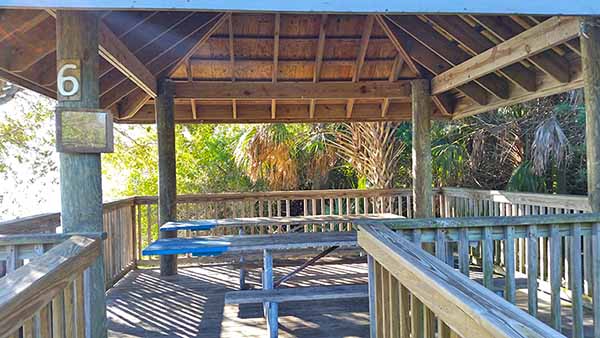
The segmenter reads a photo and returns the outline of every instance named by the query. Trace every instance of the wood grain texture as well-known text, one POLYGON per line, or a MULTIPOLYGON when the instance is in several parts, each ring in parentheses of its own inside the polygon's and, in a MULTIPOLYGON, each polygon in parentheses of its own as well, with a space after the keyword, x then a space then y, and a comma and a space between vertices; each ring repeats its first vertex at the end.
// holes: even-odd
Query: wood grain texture
MULTIPOLYGON (((176 196, 176 168, 175 145, 175 138, 174 103, 173 99, 174 89, 172 81, 161 79, 158 85, 158 93, 156 109, 157 113, 158 150, 159 178, 158 182, 159 200, 158 205, 159 211, 158 222, 159 226, 169 221, 175 220, 177 211, 176 196)), ((177 257, 173 255, 160 256, 161 264, 161 275, 166 276, 177 274, 177 257)), ((177 237, 177 231, 159 232, 159 237, 164 239, 177 237)))
POLYGON ((430 97, 429 80, 415 80, 411 82, 412 88, 412 166, 413 192, 413 202, 414 214, 416 218, 426 218, 432 216, 432 169, 431 146, 431 123, 432 105, 430 97))
POLYGON ((523 315, 520 309, 502 299, 482 286, 469 280, 468 278, 411 243, 384 227, 375 225, 361 225, 358 234, 359 244, 392 274, 414 295, 430 309, 453 330, 463 337, 565 337, 537 320, 523 315))
POLYGON ((100 254, 100 240, 74 236, 50 250, 43 256, 34 259, 23 267, 0 279, 0 336, 4 336, 23 324, 24 320, 31 317, 39 310, 47 304, 64 289, 75 276, 95 263, 100 254))
POLYGON ((484 52, 475 56, 432 79, 432 94, 442 93, 511 65, 558 45, 565 43, 579 35, 579 20, 574 17, 554 17, 484 52))
POLYGON ((252 290, 232 291, 225 294, 225 304, 247 304, 267 302, 279 302, 317 300, 338 299, 359 298, 368 297, 367 285, 344 285, 342 286, 327 286, 307 287, 279 288, 271 290, 252 290))

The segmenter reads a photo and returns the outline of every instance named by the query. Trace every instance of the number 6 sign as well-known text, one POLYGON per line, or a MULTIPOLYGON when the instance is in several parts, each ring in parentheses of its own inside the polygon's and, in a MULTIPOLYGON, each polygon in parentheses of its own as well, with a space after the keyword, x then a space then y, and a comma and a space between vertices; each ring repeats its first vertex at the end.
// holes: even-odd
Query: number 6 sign
POLYGON ((64 59, 59 61, 57 75, 57 85, 58 99, 65 101, 77 101, 81 99, 81 95, 80 91, 81 87, 81 79, 80 60, 76 59, 64 59))

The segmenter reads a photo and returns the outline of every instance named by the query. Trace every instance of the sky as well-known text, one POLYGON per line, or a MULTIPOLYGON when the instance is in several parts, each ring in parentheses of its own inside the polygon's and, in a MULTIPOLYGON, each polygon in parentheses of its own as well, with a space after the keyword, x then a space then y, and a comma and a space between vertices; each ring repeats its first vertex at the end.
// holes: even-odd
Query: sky
MULTIPOLYGON (((55 149, 54 138, 55 130, 54 115, 38 124, 27 120, 26 113, 35 109, 35 104, 40 104, 48 111, 54 112, 55 101, 29 91, 23 91, 7 103, 0 105, 0 138, 3 137, 1 126, 10 118, 15 119, 25 124, 33 135, 33 139, 27 146, 33 145, 41 148, 28 151, 22 148, 18 149, 9 145, 4 155, 0 145, 0 163, 8 164, 9 170, 5 173, 0 172, 0 221, 44 213, 60 211, 59 156, 55 149), (49 157, 39 155, 45 151, 49 152, 49 157), (50 165, 40 172, 41 167, 50 165)), ((128 176, 121 171, 120 175, 104 175, 103 181, 104 201, 118 198, 118 190, 124 184, 123 179, 128 176)), ((8 143, 4 140, 0 139, 5 147, 8 143)), ((118 125, 114 128, 126 128, 118 125)), ((128 130, 129 134, 136 131, 128 130)))

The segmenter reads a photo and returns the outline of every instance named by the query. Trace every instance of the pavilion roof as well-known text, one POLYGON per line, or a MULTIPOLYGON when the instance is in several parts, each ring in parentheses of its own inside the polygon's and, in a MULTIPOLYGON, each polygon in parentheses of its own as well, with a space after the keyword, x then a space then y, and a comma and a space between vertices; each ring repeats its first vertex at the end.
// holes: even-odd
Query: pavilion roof
MULTIPOLYGON (((166 77, 175 81, 176 122, 303 122, 405 120, 411 117, 410 79, 432 78, 433 100, 436 108, 433 117, 439 119, 458 118, 565 91, 583 86, 579 45, 579 22, 573 17, 533 16, 449 15, 330 14, 170 11, 99 11, 102 18, 100 33, 100 107, 112 110, 116 123, 152 123, 156 119, 153 101, 156 91, 156 79, 166 77)), ((55 11, 38 9, 0 9, 0 77, 48 96, 56 97, 55 11)))

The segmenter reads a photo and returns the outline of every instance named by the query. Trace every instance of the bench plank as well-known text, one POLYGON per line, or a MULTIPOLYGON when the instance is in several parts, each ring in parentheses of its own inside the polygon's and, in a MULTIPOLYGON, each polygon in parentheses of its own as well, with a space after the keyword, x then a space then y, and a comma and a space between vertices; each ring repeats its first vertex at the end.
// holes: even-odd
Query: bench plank
POLYGON ((181 221, 168 222, 160 227, 160 231, 167 231, 188 230, 197 231, 210 230, 213 228, 221 226, 226 227, 252 226, 255 225, 269 225, 273 226, 284 225, 324 224, 331 223, 344 223, 359 220, 375 220, 379 221, 394 220, 403 217, 389 213, 382 213, 384 214, 360 215, 324 215, 306 216, 284 217, 260 217, 240 218, 212 219, 181 221))
POLYGON ((239 253, 260 251, 261 250, 281 250, 302 249, 337 246, 342 247, 353 247, 357 246, 356 232, 328 232, 326 233, 293 233, 269 235, 242 235, 220 236, 209 236, 193 238, 176 238, 160 239, 152 243, 142 251, 142 255, 152 255, 191 254, 199 256, 210 255, 217 255, 227 252, 235 252, 239 253))
POLYGON ((323 300, 333 299, 364 298, 368 297, 368 289, 367 285, 341 285, 339 286, 296 287, 294 288, 281 288, 270 290, 252 290, 232 291, 225 293, 225 304, 247 304, 267 302, 275 302, 277 303, 291 301, 300 301, 323 300))

